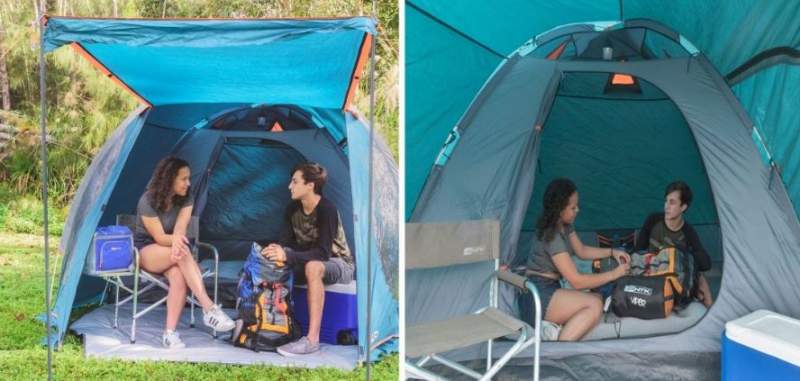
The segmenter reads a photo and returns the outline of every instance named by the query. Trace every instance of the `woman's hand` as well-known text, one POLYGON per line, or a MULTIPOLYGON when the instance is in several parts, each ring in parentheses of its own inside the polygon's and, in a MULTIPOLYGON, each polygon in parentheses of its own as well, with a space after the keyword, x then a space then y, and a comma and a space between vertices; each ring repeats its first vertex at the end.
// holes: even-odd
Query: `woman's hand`
POLYGON ((188 245, 188 238, 182 235, 173 235, 170 258, 172 262, 176 263, 186 255, 190 255, 190 251, 188 245))
POLYGON ((611 271, 614 275, 614 280, 619 279, 619 278, 628 274, 630 267, 630 261, 628 257, 628 260, 624 262, 620 262, 618 266, 612 270, 611 271))
POLYGON ((612 255, 615 260, 620 264, 621 264, 625 263, 630 264, 631 260, 630 255, 627 253, 623 251, 619 250, 612 250, 612 255))

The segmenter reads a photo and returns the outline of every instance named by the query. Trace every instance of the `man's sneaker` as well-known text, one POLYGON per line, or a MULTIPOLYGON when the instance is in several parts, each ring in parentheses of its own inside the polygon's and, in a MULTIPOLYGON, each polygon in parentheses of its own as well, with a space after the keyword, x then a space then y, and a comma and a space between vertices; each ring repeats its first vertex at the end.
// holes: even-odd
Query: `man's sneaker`
POLYGON ((219 332, 226 332, 232 330, 235 326, 234 321, 227 316, 222 310, 219 305, 213 305, 208 311, 204 311, 203 318, 204 324, 209 327, 219 332))
POLYGON ((172 349, 185 348, 186 346, 182 341, 178 332, 174 330, 167 330, 163 333, 162 340, 162 344, 165 348, 172 349))
POLYGON ((541 334, 541 341, 557 341, 561 330, 561 326, 555 323, 548 321, 542 319, 541 334))
POLYGON ((307 337, 303 336, 302 338, 294 342, 283 345, 277 348, 277 352, 282 355, 287 357, 291 357, 305 355, 314 353, 319 351, 319 343, 312 344, 307 337))

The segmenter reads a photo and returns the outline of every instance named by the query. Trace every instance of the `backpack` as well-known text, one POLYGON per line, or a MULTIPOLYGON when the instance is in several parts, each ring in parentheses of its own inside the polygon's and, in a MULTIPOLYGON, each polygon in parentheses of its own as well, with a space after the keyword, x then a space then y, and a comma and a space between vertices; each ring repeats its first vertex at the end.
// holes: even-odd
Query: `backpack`
POLYGON ((291 279, 292 271, 287 266, 269 261, 260 254, 262 247, 254 242, 251 251, 243 268, 238 287, 237 311, 238 315, 235 328, 231 337, 235 346, 247 348, 257 351, 274 351, 280 346, 298 339, 301 335, 301 330, 294 316, 293 305, 291 299, 291 279))
MULTIPOLYGON (((636 317, 645 319, 662 318, 666 317, 672 312, 673 308, 682 308, 691 303, 696 281, 696 274, 694 266, 694 261, 691 255, 674 247, 666 247, 655 253, 639 252, 631 254, 630 275, 618 279, 611 294, 613 311, 620 317, 636 317)), ((599 260, 595 260, 592 267, 594 272, 605 272, 617 266, 616 261, 612 258, 606 258, 599 260)))
POLYGON ((657 319, 669 317, 675 306, 675 296, 670 280, 662 276, 623 276, 616 281, 611 295, 611 309, 618 317, 634 317, 642 319, 657 319))

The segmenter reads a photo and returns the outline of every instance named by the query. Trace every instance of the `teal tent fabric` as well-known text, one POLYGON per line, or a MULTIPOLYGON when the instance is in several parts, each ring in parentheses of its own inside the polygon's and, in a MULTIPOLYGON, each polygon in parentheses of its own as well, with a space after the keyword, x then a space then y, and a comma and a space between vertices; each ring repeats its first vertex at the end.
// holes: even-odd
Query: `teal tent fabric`
MULTIPOLYGON (((359 324, 359 360, 397 350, 398 322, 398 174, 396 164, 385 144, 376 136, 374 149, 369 146, 369 126, 343 108, 360 53, 364 52, 366 37, 376 33, 374 20, 366 18, 311 20, 125 20, 48 17, 43 44, 47 52, 75 41, 118 79, 152 105, 138 109, 117 130, 96 156, 82 181, 67 219, 61 246, 64 257, 51 332, 53 343, 64 339, 72 309, 97 297, 103 289, 99 282, 88 283, 82 273, 96 227, 113 223, 116 213, 132 213, 159 158, 175 152, 199 130, 206 138, 191 150, 194 173, 203 174, 218 156, 211 152, 219 143, 214 132, 225 132, 224 137, 274 135, 272 139, 293 147, 299 154, 269 156, 247 149, 221 152, 226 160, 240 161, 242 165, 220 166, 226 176, 218 177, 212 185, 236 200, 253 201, 258 195, 228 192, 248 171, 273 169, 274 176, 255 176, 257 186, 238 190, 264 191, 266 185, 285 192, 287 167, 303 158, 327 164, 330 175, 325 196, 336 200, 356 259, 359 324), (255 121, 236 118, 270 107, 292 107, 307 116, 305 125, 278 133, 267 132, 255 121), (225 131, 213 122, 230 116, 237 131, 225 131), (371 177, 368 165, 372 151, 376 170, 371 177), (371 290, 366 287, 367 274, 372 274, 371 290), (370 195, 373 199, 372 218, 368 206, 370 195), (372 294, 372 306, 367 306, 367 295, 372 294), (372 332, 364 330, 369 320, 372 332), (366 348, 370 337, 373 348, 366 348)), ((217 209, 216 220, 241 224, 241 214, 217 209)), ((214 228, 229 236, 228 226, 210 225, 204 232, 214 228)), ((196 200, 196 206, 216 201, 204 196, 196 200)), ((193 178, 193 187, 202 185, 193 178)), ((221 208, 232 206, 223 202, 221 208)))
MULTIPOLYGON (((595 23, 569 26, 549 34, 554 39, 560 32, 590 34, 590 41, 575 44, 576 59, 543 59, 541 55, 519 52, 510 56, 486 83, 457 124, 458 142, 432 170, 410 219, 414 222, 431 222, 488 219, 499 219, 501 262, 507 263, 527 245, 522 219, 537 188, 555 175, 575 177, 581 197, 577 226, 591 229, 620 227, 599 224, 630 225, 638 220, 625 221, 631 208, 657 208, 664 188, 651 180, 671 181, 674 176, 689 181, 697 194, 690 213, 709 211, 712 215, 690 214, 691 222, 706 223, 701 240, 720 239, 713 269, 722 269, 722 280, 713 306, 690 328, 670 334, 635 338, 545 343, 537 354, 530 348, 526 354, 555 360, 574 379, 589 379, 608 368, 607 360, 620 361, 622 379, 648 379, 653 362, 677 364, 674 359, 684 353, 719 353, 723 324, 757 309, 767 309, 792 317, 800 316, 797 291, 800 279, 790 275, 800 269, 800 224, 781 181, 762 160, 764 154, 754 142, 753 123, 713 64, 678 34, 656 21, 640 20, 597 32, 595 23), (686 49, 688 56, 651 58, 638 43, 619 47, 626 59, 604 60, 602 52, 609 43, 637 41, 643 28, 667 35, 686 49), (640 93, 635 86, 614 85, 613 74, 624 73, 639 81, 640 93), (619 210, 600 210, 588 196, 602 195, 600 202, 619 210), (578 72, 580 83, 570 83, 578 72)), ((463 289, 459 280, 472 275, 469 269, 455 266, 417 274, 406 285, 406 323, 431 322, 471 310, 473 298, 460 298, 476 291, 463 289)), ((705 362, 659 370, 664 377, 714 379, 705 362)), ((514 314, 518 294, 510 287, 501 287, 499 308, 514 314)), ((485 353, 483 344, 453 354, 456 360, 473 360, 485 353)), ((555 377, 551 369, 542 369, 543 378, 555 377)), ((543 49, 548 38, 540 38, 543 49)))
POLYGON ((750 116, 759 132, 768 151, 780 170, 781 178, 786 186, 796 212, 800 217, 800 151, 797 144, 800 139, 800 66, 784 65, 779 65, 760 72, 737 85, 732 89, 750 116))
POLYGON ((601 73, 570 73, 565 75, 542 133, 534 190, 531 195, 522 230, 532 231, 541 212, 544 190, 550 181, 559 177, 571 178, 577 185, 580 197, 580 217, 576 221, 577 231, 597 231, 610 228, 639 228, 650 213, 663 210, 663 190, 669 182, 679 179, 688 183, 693 190, 694 198, 686 218, 694 225, 718 224, 715 205, 705 169, 689 127, 680 111, 665 94, 646 81, 638 80, 643 93, 625 96, 601 93, 608 75, 601 73))
MULTIPOLYGON (((447 136, 468 106, 472 98, 502 59, 499 55, 508 55, 528 40, 559 25, 581 22, 619 20, 621 14, 624 19, 651 18, 673 29, 703 52, 721 74, 725 75, 761 51, 780 46, 800 49, 800 3, 791 0, 769 1, 744 0, 740 1, 704 0, 656 1, 634 0, 612 1, 508 1, 494 2, 468 1, 455 8, 429 0, 406 0, 407 17, 406 104, 406 219, 410 217, 422 187, 447 136)), ((787 186, 795 205, 800 204, 800 173, 795 164, 800 158, 792 149, 800 115, 800 82, 790 80, 797 77, 797 67, 782 65, 782 69, 773 69, 752 77, 734 87, 734 91, 766 142, 787 186), (765 116, 777 108, 781 109, 780 115, 765 116)))
POLYGON ((406 39, 414 43, 406 44, 406 117, 405 130, 407 143, 405 149, 408 158, 405 177, 406 186, 406 216, 410 215, 417 194, 421 191, 426 177, 447 135, 492 70, 501 62, 501 58, 472 43, 445 26, 430 21, 426 15, 413 7, 406 7, 406 39))
POLYGON ((44 41, 47 52, 69 43, 77 43, 126 85, 152 105, 187 103, 227 103, 236 102, 282 104, 297 104, 327 108, 343 108, 361 50, 367 34, 376 34, 374 20, 365 17, 318 20, 123 20, 53 17, 48 19, 44 41))
POLYGON ((381 354, 398 350, 399 324, 399 215, 397 205, 399 198, 399 178, 397 169, 387 145, 375 136, 374 145, 370 150, 369 139, 369 128, 366 123, 351 114, 346 114, 345 119, 348 137, 350 174, 353 203, 355 247, 363 251, 369 250, 370 262, 368 267, 366 256, 362 254, 356 261, 356 268, 359 321, 358 341, 364 351, 368 336, 373 343, 372 359, 377 359, 381 354), (370 332, 367 331, 367 297, 370 293, 372 306, 369 312, 371 317, 370 332), (370 224, 369 191, 370 181, 373 182, 371 229, 370 224), (369 156, 373 158, 373 178, 369 178, 369 156), (367 288, 367 273, 372 275, 369 288, 367 288))
MULTIPOLYGON (((69 214, 61 244, 64 255, 63 270, 54 307, 53 341, 60 341, 67 330, 71 312, 74 308, 98 299, 103 290, 103 283, 82 273, 96 227, 114 223, 114 215, 133 213, 138 198, 143 192, 157 161, 168 154, 175 154, 189 161, 193 171, 193 189, 197 190, 195 210, 201 217, 201 236, 219 246, 222 261, 239 259, 234 243, 266 238, 277 231, 275 213, 280 214, 288 201, 286 186, 292 165, 307 160, 322 163, 328 170, 329 176, 324 195, 335 203, 342 216, 344 228, 356 260, 359 325, 360 361, 367 355, 366 324, 369 312, 373 347, 371 352, 373 361, 383 354, 397 350, 398 320, 398 172, 392 156, 385 143, 377 135, 373 152, 375 167, 372 178, 369 173, 369 127, 350 113, 342 110, 306 110, 330 124, 285 132, 233 131, 214 129, 208 117, 202 117, 195 104, 189 104, 183 113, 178 105, 139 110, 121 126, 104 146, 84 178, 69 214), (151 123, 151 117, 160 121, 168 120, 167 112, 198 117, 200 121, 184 121, 177 126, 200 123, 199 127, 186 130, 151 123), (346 132, 348 154, 328 132, 328 126, 334 131, 346 132), (375 181, 372 189, 373 217, 369 217, 370 181, 375 181), (372 293, 372 305, 370 310, 365 296, 372 293), (372 275, 371 288, 367 288, 368 273, 372 275), (204 185, 205 173, 212 179, 204 185), (258 207, 245 207, 255 202, 258 207), (369 246, 368 233, 373 237, 369 246)), ((220 106, 209 105, 207 114, 218 112, 220 106)))

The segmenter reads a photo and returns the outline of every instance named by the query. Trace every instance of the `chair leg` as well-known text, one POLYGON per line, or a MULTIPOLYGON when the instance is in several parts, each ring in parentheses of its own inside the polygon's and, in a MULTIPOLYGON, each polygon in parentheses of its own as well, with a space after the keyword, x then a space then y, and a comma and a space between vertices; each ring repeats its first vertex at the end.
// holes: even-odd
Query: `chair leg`
POLYGON ((130 344, 135 344, 136 339, 135 337, 136 321, 138 310, 139 281, 139 275, 138 260, 136 266, 136 270, 134 273, 134 284, 132 316, 132 321, 130 339, 130 344))
POLYGON ((493 340, 488 340, 487 347, 487 355, 486 368, 486 372, 487 372, 491 369, 492 365, 492 348, 493 340))
POLYGON ((119 300, 119 283, 122 279, 119 277, 117 277, 117 281, 115 283, 115 305, 114 320, 113 327, 116 329, 118 326, 118 322, 119 300))
MULTIPOLYGON (((215 258, 215 262, 214 283, 214 304, 218 306, 218 281, 219 267, 218 258, 215 258)), ((217 330, 213 330, 212 333, 213 338, 216 339, 218 336, 217 330)))
MULTIPOLYGON (((195 327, 195 304, 194 302, 190 300, 190 327, 193 328, 195 327)), ((191 295, 192 299, 194 299, 194 295, 192 291, 191 295)))

